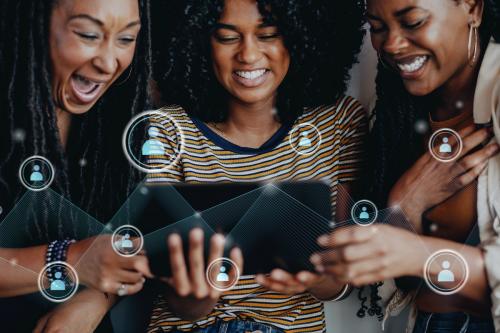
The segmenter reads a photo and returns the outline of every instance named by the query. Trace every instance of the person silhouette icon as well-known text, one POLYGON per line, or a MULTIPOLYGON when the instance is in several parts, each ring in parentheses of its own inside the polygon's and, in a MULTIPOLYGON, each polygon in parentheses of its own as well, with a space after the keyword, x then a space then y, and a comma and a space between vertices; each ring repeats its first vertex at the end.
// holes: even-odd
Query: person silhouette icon
POLYGON ((40 171, 41 169, 39 165, 37 164, 36 163, 33 167, 33 171, 30 176, 30 181, 33 182, 43 182, 44 180, 43 174, 40 171))
POLYGON ((150 139, 145 142, 142 147, 142 155, 144 156, 161 155, 165 155, 165 151, 164 144, 160 141, 157 139, 160 133, 159 129, 158 128, 153 126, 153 127, 149 128, 148 133, 150 139))
POLYGON ((220 268, 220 272, 217 276, 217 282, 228 282, 229 280, 229 276, 226 272, 226 267, 222 266, 220 268))
POLYGON ((120 247, 123 249, 129 249, 133 248, 133 243, 130 239, 130 233, 129 235, 128 233, 123 236, 122 237, 120 243, 120 247))
POLYGON ((453 272, 450 270, 449 270, 451 266, 449 261, 443 261, 442 264, 442 268, 443 268, 438 275, 438 282, 455 282, 455 278, 453 272))
POLYGON ((443 137, 442 142, 443 142, 440 146, 439 151, 440 153, 444 153, 447 154, 452 152, 452 148, 450 144, 449 143, 449 138, 447 137, 443 137))
POLYGON ((367 211, 367 207, 362 207, 362 211, 359 215, 359 219, 363 220, 367 220, 369 219, 369 215, 367 211))
POLYGON ((50 289, 52 291, 62 291, 66 290, 66 286, 64 282, 64 281, 61 280, 62 274, 61 272, 56 272, 55 275, 55 280, 51 282, 50 289))
POLYGON ((308 136, 309 135, 309 131, 305 131, 301 133, 301 137, 299 143, 299 147, 311 147, 312 145, 312 143, 308 136))

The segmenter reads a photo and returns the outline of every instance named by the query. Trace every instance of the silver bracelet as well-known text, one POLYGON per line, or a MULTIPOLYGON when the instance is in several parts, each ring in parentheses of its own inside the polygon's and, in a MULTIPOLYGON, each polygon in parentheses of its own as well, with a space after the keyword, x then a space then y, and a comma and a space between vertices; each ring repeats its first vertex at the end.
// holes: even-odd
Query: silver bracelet
POLYGON ((351 284, 346 284, 340 293, 335 296, 334 298, 330 299, 323 300, 316 298, 313 294, 312 297, 321 302, 334 302, 341 301, 347 298, 351 293, 353 289, 350 285, 351 284))

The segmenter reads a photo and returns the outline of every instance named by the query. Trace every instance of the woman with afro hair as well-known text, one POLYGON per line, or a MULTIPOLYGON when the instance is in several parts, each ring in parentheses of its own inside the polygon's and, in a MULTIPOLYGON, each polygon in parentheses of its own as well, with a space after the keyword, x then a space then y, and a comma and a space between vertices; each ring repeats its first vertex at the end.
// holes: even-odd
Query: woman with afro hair
MULTIPOLYGON (((317 179, 330 185, 333 210, 340 221, 346 215, 339 191, 340 185, 350 192, 362 166, 363 145, 367 124, 364 110, 356 100, 344 94, 349 70, 356 60, 362 41, 362 5, 356 1, 236 0, 214 1, 183 1, 171 2, 153 10, 155 16, 156 45, 154 74, 162 101, 170 106, 162 109, 182 127, 186 144, 180 158, 169 170, 151 175, 149 181, 155 183, 176 182, 197 183, 296 180, 317 179), (165 22, 165 29, 160 29, 160 22, 165 22)), ((169 236, 168 243, 173 275, 155 303, 148 332, 326 332, 322 300, 339 300, 347 296, 351 288, 319 273, 302 272, 293 274, 277 269, 266 275, 243 275, 233 289, 222 293, 209 286, 205 280, 205 267, 202 247, 204 236, 200 229, 190 231, 188 259, 183 257, 181 238, 177 235, 169 236)), ((209 258, 222 257, 224 239, 220 234, 211 239, 209 258)), ((244 259, 240 250, 234 248, 229 256, 241 269, 244 259)), ((174 134, 165 129, 162 134, 167 138, 174 134)))
POLYGON ((500 332, 500 195, 500 156, 500 130, 499 126, 500 104, 500 2, 496 0, 420 0, 367 0, 367 15, 371 28, 372 43, 379 56, 379 70, 377 81, 376 119, 372 136, 372 153, 371 194, 381 207, 390 206, 393 217, 403 214, 408 231, 388 225, 380 225, 333 234, 325 239, 328 250, 336 254, 324 254, 322 259, 333 263, 321 268, 343 282, 359 285, 375 283, 384 279, 397 278, 400 289, 388 306, 389 312, 394 312, 409 301, 413 306, 407 332, 500 332))

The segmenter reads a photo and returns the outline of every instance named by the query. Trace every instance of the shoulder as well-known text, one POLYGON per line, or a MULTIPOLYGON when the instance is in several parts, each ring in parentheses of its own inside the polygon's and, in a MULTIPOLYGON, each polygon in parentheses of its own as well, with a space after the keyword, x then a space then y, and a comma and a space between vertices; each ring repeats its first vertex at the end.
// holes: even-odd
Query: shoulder
POLYGON ((344 125, 350 123, 365 122, 367 115, 364 108, 359 101, 352 97, 347 95, 343 95, 333 104, 314 107, 306 108, 303 115, 299 119, 300 122, 322 122, 335 123, 340 125, 344 125))

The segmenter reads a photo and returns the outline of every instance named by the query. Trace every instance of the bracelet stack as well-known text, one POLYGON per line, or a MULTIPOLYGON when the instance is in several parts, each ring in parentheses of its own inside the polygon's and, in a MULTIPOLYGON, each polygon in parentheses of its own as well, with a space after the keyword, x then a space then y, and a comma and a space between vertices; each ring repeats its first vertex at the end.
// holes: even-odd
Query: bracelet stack
MULTIPOLYGON (((67 258, 67 252, 70 245, 76 242, 74 239, 70 240, 69 238, 64 240, 56 240, 51 242, 48 246, 46 256, 46 265, 56 262, 65 262, 67 258)), ((64 273, 62 267, 49 267, 47 270, 47 278, 52 282, 55 278, 55 274, 58 272, 64 273)))

